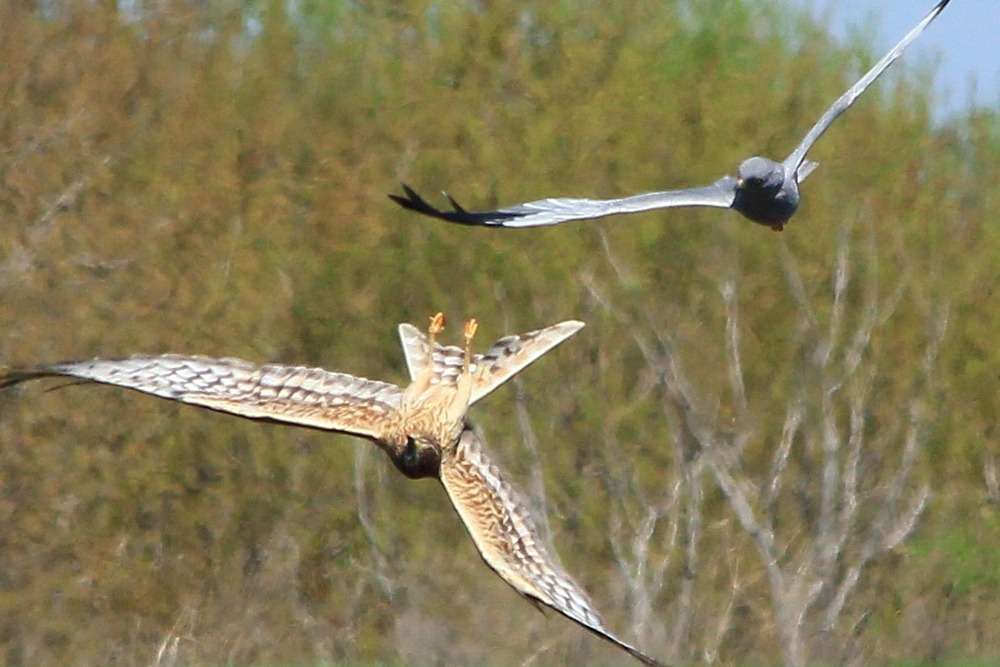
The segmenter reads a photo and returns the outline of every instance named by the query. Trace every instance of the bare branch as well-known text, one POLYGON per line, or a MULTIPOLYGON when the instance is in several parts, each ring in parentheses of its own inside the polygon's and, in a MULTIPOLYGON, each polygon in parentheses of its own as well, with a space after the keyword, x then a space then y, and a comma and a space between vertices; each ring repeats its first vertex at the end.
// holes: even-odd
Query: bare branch
POLYGON ((531 487, 530 501, 535 508, 534 517, 537 525, 547 543, 552 544, 551 526, 548 520, 547 505, 542 468, 539 464, 539 456, 538 439, 532 426, 526 404, 526 399, 523 384, 517 376, 513 380, 515 396, 515 408, 518 426, 521 435, 521 439, 531 458, 532 465, 530 465, 531 487))
POLYGON ((373 576, 385 595, 392 601, 396 596, 396 586, 392 578, 389 574, 390 570, 389 562, 379 547, 374 526, 371 517, 370 499, 365 483, 367 466, 370 459, 368 455, 371 449, 367 444, 360 444, 354 447, 354 485, 358 519, 370 547, 374 567, 373 576))
POLYGON ((804 412, 804 407, 801 400, 790 402, 783 427, 781 439, 771 467, 771 480, 764 497, 764 511, 769 523, 773 523, 776 503, 781 491, 782 483, 793 443, 802 423, 804 412))
POLYGON ((788 247, 786 241, 782 238, 781 251, 782 266, 785 276, 785 280, 799 313, 799 328, 804 331, 814 331, 818 326, 816 318, 806 293, 803 281, 795 259, 788 247))
POLYGON ((726 343, 730 383, 733 394, 736 412, 742 422, 745 417, 747 409, 747 402, 745 385, 739 349, 739 321, 738 302, 736 297, 737 287, 737 276, 734 268, 725 278, 720 285, 720 290, 725 305, 726 319, 726 343))

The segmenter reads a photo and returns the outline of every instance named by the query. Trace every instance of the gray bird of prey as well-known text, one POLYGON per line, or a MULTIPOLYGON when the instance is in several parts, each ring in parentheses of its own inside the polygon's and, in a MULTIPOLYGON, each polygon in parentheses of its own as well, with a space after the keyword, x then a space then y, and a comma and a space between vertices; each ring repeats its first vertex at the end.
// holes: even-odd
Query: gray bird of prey
POLYGON ((407 185, 402 186, 406 196, 388 195, 392 199, 406 209, 453 223, 475 226, 521 228, 552 225, 566 222, 666 208, 700 206, 733 209, 752 221, 780 231, 795 212, 800 202, 799 186, 819 164, 805 159, 808 151, 837 118, 882 74, 945 8, 951 0, 942 0, 914 28, 828 109, 783 163, 760 157, 747 158, 739 167, 736 177, 726 176, 705 187, 654 192, 608 200, 569 198, 549 198, 489 211, 467 211, 446 193, 453 210, 443 210, 433 207, 407 185))
POLYGON ((410 324, 400 324, 399 332, 411 381, 406 388, 322 369, 274 365, 256 366, 243 360, 172 354, 58 363, 0 374, 0 389, 43 377, 63 377, 121 387, 246 418, 349 434, 369 439, 386 452, 399 471, 410 478, 437 477, 486 564, 519 593, 539 607, 544 604, 630 654, 645 665, 655 667, 661 664, 609 632, 587 595, 565 571, 538 532, 522 498, 500 470, 491 463, 466 417, 467 409, 584 326, 580 321, 567 321, 521 335, 501 338, 483 355, 471 355, 470 342, 478 327, 474 319, 466 323, 464 349, 434 342, 445 321, 440 313, 432 318, 427 336, 410 324))

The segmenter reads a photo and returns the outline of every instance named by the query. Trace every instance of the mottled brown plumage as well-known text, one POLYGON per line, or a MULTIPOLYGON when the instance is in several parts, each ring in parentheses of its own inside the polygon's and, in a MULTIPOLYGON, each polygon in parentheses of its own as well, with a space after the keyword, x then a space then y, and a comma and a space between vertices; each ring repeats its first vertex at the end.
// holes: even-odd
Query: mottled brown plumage
POLYGON ((238 359, 175 355, 141 355, 115 360, 98 359, 45 365, 0 375, 0 389, 42 377, 61 376, 118 386, 251 419, 271 421, 367 437, 385 451, 399 470, 409 478, 438 477, 485 562, 517 591, 537 604, 545 604, 623 649, 647 665, 660 664, 607 631, 584 591, 566 574, 551 551, 543 543, 520 496, 486 456, 474 431, 466 424, 467 409, 532 362, 581 329, 582 322, 568 321, 518 336, 502 337, 483 355, 471 355, 469 347, 477 326, 474 320, 466 323, 464 347, 442 346, 434 341, 444 324, 440 314, 432 318, 428 336, 407 323, 398 327, 412 383, 403 389, 391 384, 313 368, 272 365, 258 366, 238 359))

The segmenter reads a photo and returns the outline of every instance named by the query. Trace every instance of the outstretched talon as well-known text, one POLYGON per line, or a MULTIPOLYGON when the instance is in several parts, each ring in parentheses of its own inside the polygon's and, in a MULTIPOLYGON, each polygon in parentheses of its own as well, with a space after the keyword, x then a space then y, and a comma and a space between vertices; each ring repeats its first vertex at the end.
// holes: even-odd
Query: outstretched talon
POLYGON ((468 372, 471 362, 471 341, 478 329, 478 322, 475 318, 468 320, 465 324, 464 332, 465 344, 464 371, 468 372))
POLYGON ((443 312, 439 312, 430 318, 430 323, 428 327, 428 335, 431 348, 432 350, 433 348, 437 334, 443 331, 445 327, 445 319, 443 312))

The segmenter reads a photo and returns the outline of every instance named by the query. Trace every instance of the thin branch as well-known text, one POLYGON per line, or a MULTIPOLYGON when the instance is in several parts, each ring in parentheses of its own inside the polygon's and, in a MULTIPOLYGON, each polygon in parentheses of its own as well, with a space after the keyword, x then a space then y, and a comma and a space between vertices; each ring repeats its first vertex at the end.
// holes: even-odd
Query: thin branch
POLYGON ((396 586, 389 574, 390 569, 389 561, 382 552, 378 545, 375 528, 371 519, 370 499, 365 483, 367 466, 369 459, 368 454, 371 448, 366 444, 354 446, 354 485, 358 519, 369 545, 374 563, 374 570, 372 574, 389 600, 394 600, 396 596, 396 586))
POLYGON ((726 317, 726 344, 730 384, 733 394, 736 411, 741 423, 745 421, 747 409, 747 402, 744 375, 741 362, 739 343, 739 318, 738 301, 736 297, 737 289, 737 278, 734 268, 721 283, 720 290, 725 307, 726 317))
POLYGON ((793 443, 802 423, 804 415, 804 407, 801 400, 795 400, 790 402, 782 430, 782 436, 771 467, 771 480, 764 497, 764 510, 769 522, 773 524, 777 500, 780 495, 783 479, 793 443))

